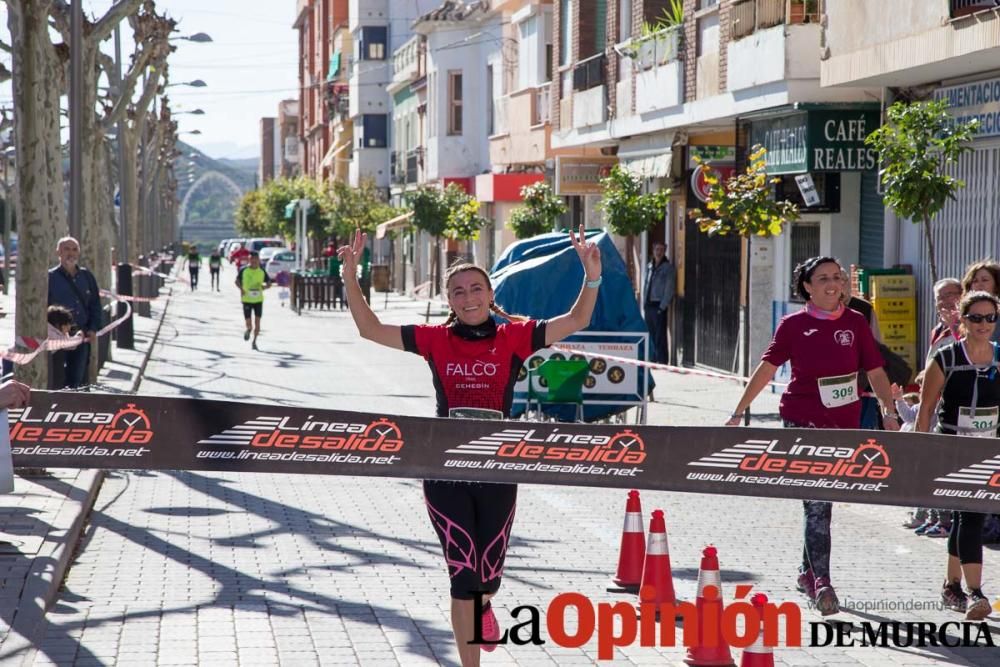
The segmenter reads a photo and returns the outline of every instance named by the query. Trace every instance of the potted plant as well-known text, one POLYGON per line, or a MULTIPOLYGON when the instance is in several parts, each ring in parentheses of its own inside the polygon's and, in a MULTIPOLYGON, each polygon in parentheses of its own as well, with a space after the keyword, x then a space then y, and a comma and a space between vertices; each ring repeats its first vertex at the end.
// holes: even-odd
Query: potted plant
POLYGON ((641 31, 640 36, 635 42, 636 56, 636 60, 640 68, 644 70, 653 67, 656 63, 656 45, 654 39, 656 29, 655 25, 649 22, 644 22, 641 31))

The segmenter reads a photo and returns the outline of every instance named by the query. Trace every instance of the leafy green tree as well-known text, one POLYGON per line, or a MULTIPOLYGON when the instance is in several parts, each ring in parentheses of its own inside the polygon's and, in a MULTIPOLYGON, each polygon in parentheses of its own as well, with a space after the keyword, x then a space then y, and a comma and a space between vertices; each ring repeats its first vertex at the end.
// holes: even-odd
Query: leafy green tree
POLYGON ((445 234, 448 238, 455 240, 477 240, 481 229, 487 225, 489 221, 480 215, 481 203, 472 196, 465 195, 464 200, 449 212, 448 224, 445 234))
POLYGON ((663 219, 671 190, 665 189, 650 193, 643 193, 641 179, 616 164, 612 169, 609 176, 601 180, 603 194, 599 207, 604 213, 613 232, 626 238, 626 265, 631 280, 635 284, 636 268, 633 261, 634 251, 634 236, 651 229, 657 221, 663 219))
POLYGON ((436 238, 443 236, 446 230, 449 212, 448 208, 449 204, 446 200, 442 191, 436 188, 426 186, 422 186, 405 196, 406 202, 413 213, 413 224, 419 229, 436 238))
MULTIPOLYGON (((735 234, 746 237, 753 236, 769 237, 780 234, 785 224, 799 218, 799 209, 792 201, 774 201, 772 186, 781 180, 775 177, 769 178, 766 172, 766 149, 756 144, 751 150, 745 173, 734 175, 724 185, 716 171, 709 169, 705 177, 711 193, 706 204, 707 214, 697 207, 687 214, 698 224, 701 231, 710 235, 722 236, 735 234)), ((701 163, 701 159, 695 158, 696 162, 701 163)))
MULTIPOLYGON (((413 214, 413 225, 434 238, 434 249, 431 268, 432 295, 438 293, 440 278, 440 240, 442 236, 463 232, 464 221, 459 221, 459 227, 452 227, 452 212, 465 206, 469 197, 457 183, 450 183, 444 190, 423 186, 406 195, 406 202, 413 214)), ((458 215, 468 217, 469 211, 458 215)), ((478 208, 472 215, 478 215, 478 208)))
POLYGON ((322 195, 329 215, 328 233, 343 238, 349 238, 357 228, 371 235, 378 225, 398 215, 399 211, 386 203, 373 179, 363 179, 358 188, 354 188, 343 182, 337 181, 322 195))
POLYGON ((562 198, 554 194, 549 183, 542 181, 522 187, 521 193, 524 203, 513 210, 508 225, 518 239, 530 238, 544 233, 553 231, 559 218, 566 213, 567 208, 562 198))
POLYGON ((880 173, 885 202, 900 217, 922 224, 926 241, 932 281, 937 282, 938 276, 932 230, 932 220, 943 208, 947 201, 956 199, 956 192, 965 186, 965 182, 946 173, 958 160, 962 154, 972 150, 969 144, 978 128, 978 120, 959 123, 947 112, 948 103, 944 100, 910 103, 897 101, 887 111, 887 122, 868 136, 865 142, 879 152, 882 165, 880 173))
POLYGON ((237 205, 235 213, 236 228, 243 236, 268 236, 271 232, 262 226, 265 216, 262 208, 263 202, 263 193, 259 188, 244 193, 237 205))

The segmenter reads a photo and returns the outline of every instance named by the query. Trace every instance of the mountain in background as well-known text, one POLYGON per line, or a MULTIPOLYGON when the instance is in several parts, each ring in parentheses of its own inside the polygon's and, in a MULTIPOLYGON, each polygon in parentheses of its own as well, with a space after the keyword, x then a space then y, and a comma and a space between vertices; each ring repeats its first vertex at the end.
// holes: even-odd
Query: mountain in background
POLYGON ((208 142, 200 144, 200 151, 211 156, 220 156, 213 159, 232 159, 236 160, 247 159, 257 159, 260 155, 260 149, 259 145, 240 145, 233 142, 208 142))

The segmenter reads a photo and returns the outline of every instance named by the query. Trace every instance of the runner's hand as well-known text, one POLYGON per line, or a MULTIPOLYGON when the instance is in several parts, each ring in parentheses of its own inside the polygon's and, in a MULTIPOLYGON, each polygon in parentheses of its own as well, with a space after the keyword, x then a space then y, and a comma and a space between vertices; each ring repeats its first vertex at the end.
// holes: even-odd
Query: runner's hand
POLYGON ((572 244, 577 253, 584 267, 587 279, 590 280, 596 280, 602 275, 601 254, 600 250, 595 243, 586 241, 584 226, 582 223, 579 227, 579 239, 572 231, 569 233, 572 244))
POLYGON ((367 234, 361 232, 360 228, 357 229, 352 243, 342 245, 338 250, 338 256, 343 264, 343 276, 356 275, 357 267, 359 261, 363 253, 367 240, 367 234))
POLYGON ((30 388, 26 385, 17 381, 11 380, 0 386, 0 409, 16 408, 25 407, 30 399, 30 388))
POLYGON ((743 415, 733 415, 725 422, 725 426, 739 426, 743 420, 743 415))
POLYGON ((891 431, 900 431, 900 422, 899 417, 883 417, 883 426, 884 430, 891 431))

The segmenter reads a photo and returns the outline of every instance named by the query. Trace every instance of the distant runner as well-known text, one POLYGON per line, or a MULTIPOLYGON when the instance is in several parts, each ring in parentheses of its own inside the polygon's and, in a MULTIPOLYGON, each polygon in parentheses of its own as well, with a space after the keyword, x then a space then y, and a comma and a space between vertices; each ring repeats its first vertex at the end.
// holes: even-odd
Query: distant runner
POLYGON ((209 258, 209 263, 211 283, 210 289, 214 287, 215 291, 220 291, 219 287, 221 264, 222 258, 218 250, 214 249, 209 258))
POLYGON ((250 252, 249 257, 249 264, 238 271, 235 284, 241 291, 241 299, 246 328, 244 334, 244 340, 249 340, 251 335, 251 313, 255 314, 256 318, 254 323, 252 349, 257 350, 257 338, 260 333, 260 324, 264 297, 263 290, 269 288, 272 283, 271 279, 260 265, 258 252, 250 252))
POLYGON ((192 245, 187 255, 187 265, 190 277, 191 290, 193 291, 197 289, 198 283, 198 279, 201 261, 200 255, 196 246, 192 245))

